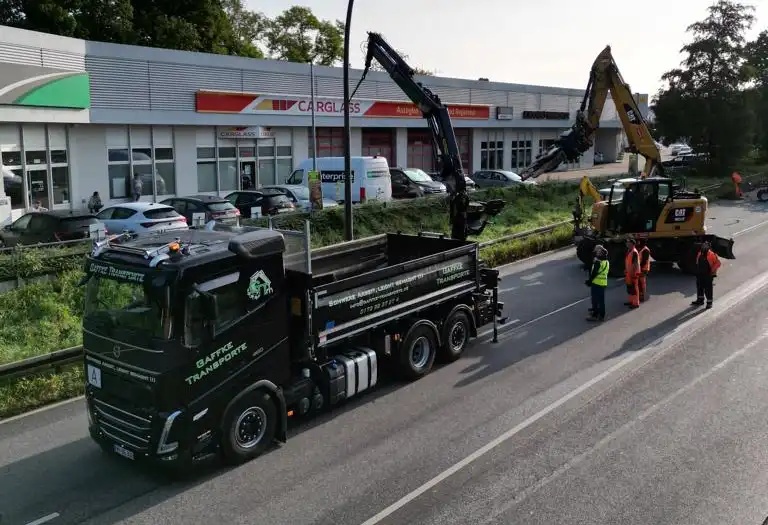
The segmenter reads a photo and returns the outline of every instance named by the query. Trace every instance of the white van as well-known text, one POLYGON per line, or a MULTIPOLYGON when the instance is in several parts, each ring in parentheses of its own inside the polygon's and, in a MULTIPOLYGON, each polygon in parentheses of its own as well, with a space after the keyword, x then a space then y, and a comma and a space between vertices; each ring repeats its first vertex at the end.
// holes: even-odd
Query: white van
MULTIPOLYGON (((351 157, 352 195, 352 203, 374 200, 388 201, 392 199, 391 179, 387 159, 383 157, 367 157, 351 157)), ((321 177, 323 198, 339 201, 344 201, 344 173, 345 161, 344 157, 317 157, 316 164, 321 177)), ((307 185, 307 173, 313 169, 313 159, 309 158, 300 163, 297 169, 293 171, 286 183, 307 185)))

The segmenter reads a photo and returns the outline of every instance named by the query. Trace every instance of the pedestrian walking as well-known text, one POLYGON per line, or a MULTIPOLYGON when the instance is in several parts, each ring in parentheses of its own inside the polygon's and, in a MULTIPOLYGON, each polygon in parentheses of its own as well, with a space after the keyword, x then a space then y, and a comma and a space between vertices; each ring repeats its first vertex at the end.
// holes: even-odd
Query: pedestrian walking
POLYGON ((696 300, 691 303, 692 306, 702 306, 706 297, 706 309, 711 309, 713 304, 713 283, 721 264, 717 255, 711 249, 709 242, 703 242, 696 256, 696 280, 697 296, 696 300))
POLYGON ((641 303, 646 301, 647 297, 647 275, 649 274, 651 266, 651 253, 649 248, 645 239, 639 239, 638 241, 641 273, 638 280, 639 299, 641 303))
POLYGON ((589 277, 585 282, 586 286, 590 286, 592 306, 590 310, 590 315, 587 319, 588 321, 597 322, 605 320, 605 291, 608 284, 609 263, 607 250, 602 246, 598 245, 593 249, 594 258, 593 263, 589 277))
POLYGON ((132 193, 133 201, 135 202, 140 200, 142 195, 143 187, 143 182, 138 173, 135 173, 132 183, 132 193))
POLYGON ((627 250, 625 257, 625 281, 630 300, 624 304, 631 309, 635 309, 640 306, 639 295, 639 278, 641 274, 640 261, 639 253, 636 246, 635 238, 629 237, 626 242, 627 250))

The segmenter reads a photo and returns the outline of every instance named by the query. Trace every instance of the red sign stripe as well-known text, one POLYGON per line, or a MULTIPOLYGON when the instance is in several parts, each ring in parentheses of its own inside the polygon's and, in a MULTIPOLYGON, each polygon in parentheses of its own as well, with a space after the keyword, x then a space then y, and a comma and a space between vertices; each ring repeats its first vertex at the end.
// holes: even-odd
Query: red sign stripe
POLYGON ((196 111, 201 112, 234 113, 240 113, 252 102, 257 98, 257 95, 248 94, 228 93, 196 92, 196 111))

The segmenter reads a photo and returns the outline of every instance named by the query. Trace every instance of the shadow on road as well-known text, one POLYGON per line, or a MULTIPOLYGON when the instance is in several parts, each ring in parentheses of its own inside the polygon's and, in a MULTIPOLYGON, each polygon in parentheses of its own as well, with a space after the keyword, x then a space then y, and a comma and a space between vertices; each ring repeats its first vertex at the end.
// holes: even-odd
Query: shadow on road
MULTIPOLYGON (((624 282, 611 281, 606 294, 607 317, 605 323, 590 323, 586 319, 590 305, 588 288, 583 284, 584 278, 581 271, 582 301, 531 324, 525 323, 500 331, 498 343, 472 348, 467 355, 479 357, 477 361, 467 366, 461 372, 466 375, 455 384, 455 388, 462 388, 487 378, 529 357, 546 352, 582 335, 599 326, 605 326, 613 320, 626 315, 642 315, 643 309, 651 307, 652 303, 646 303, 638 310, 630 310, 623 304, 628 299, 624 282)), ((684 275, 674 267, 654 266, 648 279, 649 301, 662 300, 667 295, 695 296, 695 282, 693 277, 684 275)), ((670 319, 653 328, 631 337, 612 356, 631 350, 640 348, 649 341, 673 329, 685 320, 689 311, 685 311, 677 318, 670 319)))

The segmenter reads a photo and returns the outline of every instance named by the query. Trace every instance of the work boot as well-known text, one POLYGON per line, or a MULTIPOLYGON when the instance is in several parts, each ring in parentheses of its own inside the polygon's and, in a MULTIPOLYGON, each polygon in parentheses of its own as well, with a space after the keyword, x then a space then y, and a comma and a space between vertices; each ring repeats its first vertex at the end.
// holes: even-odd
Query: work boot
POLYGON ((704 304, 704 300, 700 300, 698 299, 692 302, 691 301, 691 306, 700 306, 704 304))
POLYGON ((599 322, 604 320, 604 318, 601 318, 594 315, 591 315, 585 319, 590 322, 599 322))
POLYGON ((709 309, 712 309, 713 305, 714 304, 710 301, 711 302, 707 302, 706 307, 707 311, 709 309))

